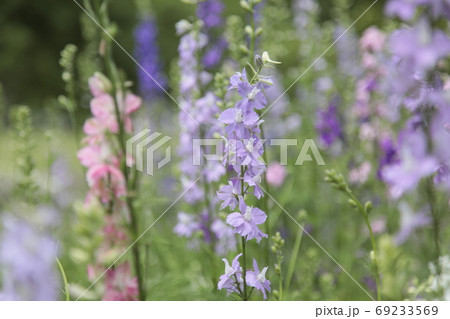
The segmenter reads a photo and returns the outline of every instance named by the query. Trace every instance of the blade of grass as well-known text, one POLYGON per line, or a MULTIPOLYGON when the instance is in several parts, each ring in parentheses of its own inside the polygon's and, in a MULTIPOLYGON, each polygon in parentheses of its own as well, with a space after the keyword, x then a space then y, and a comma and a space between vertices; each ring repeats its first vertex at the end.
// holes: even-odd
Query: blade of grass
POLYGON ((298 253, 302 239, 303 235, 303 229, 302 230, 301 228, 297 234, 293 249, 288 268, 285 285, 284 291, 287 293, 291 282, 294 270, 298 255, 298 253))
POLYGON ((61 273, 62 279, 63 277, 64 287, 64 292, 66 297, 66 301, 70 301, 69 285, 66 274, 62 265, 59 259, 56 256, 56 261, 59 269, 61 273))

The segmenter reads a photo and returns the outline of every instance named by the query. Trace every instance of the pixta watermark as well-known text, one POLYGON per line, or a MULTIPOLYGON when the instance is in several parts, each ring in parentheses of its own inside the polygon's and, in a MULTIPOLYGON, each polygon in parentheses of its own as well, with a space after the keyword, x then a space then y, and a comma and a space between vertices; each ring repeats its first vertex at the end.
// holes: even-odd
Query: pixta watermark
MULTIPOLYGON (((252 161, 256 161, 262 165, 268 165, 264 161, 262 154, 265 148, 271 150, 271 155, 276 154, 280 157, 276 160, 282 165, 289 165, 300 166, 307 162, 311 162, 321 166, 325 165, 324 160, 316 144, 313 139, 269 139, 263 140, 254 138, 248 139, 202 138, 194 138, 191 145, 192 166, 200 166, 209 161, 218 161, 226 165, 246 165, 252 161)), ((154 175, 155 169, 160 169, 171 161, 171 147, 168 142, 173 138, 157 132, 153 132, 148 129, 144 129, 129 139, 126 144, 127 159, 126 163, 128 167, 134 167, 138 170, 149 175, 154 175)))

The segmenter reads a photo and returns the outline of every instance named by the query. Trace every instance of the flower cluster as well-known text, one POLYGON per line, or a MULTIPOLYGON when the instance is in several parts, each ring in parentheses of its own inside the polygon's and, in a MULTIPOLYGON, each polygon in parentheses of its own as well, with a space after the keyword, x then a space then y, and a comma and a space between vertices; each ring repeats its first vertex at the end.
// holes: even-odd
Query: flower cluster
POLYGON ((441 16, 448 16, 448 6, 442 1, 409 1, 391 0, 387 5, 386 10, 389 15, 396 15, 407 22, 412 23, 412 27, 404 27, 393 32, 389 39, 389 47, 391 54, 390 66, 385 76, 384 91, 392 108, 398 108, 403 105, 410 115, 405 127, 399 136, 397 156, 395 161, 381 170, 381 176, 390 185, 391 195, 397 197, 408 191, 415 189, 421 179, 437 172, 436 181, 447 187, 447 169, 449 154, 446 144, 448 139, 449 107, 450 107, 449 86, 440 73, 441 66, 440 61, 450 56, 450 37, 440 29, 433 27, 433 22, 441 16), (414 22, 414 18, 419 7, 429 9, 421 13, 414 22))
POLYGON ((266 63, 274 63, 265 51, 262 59, 262 63, 249 82, 246 69, 231 76, 229 90, 236 92, 239 98, 232 108, 224 110, 219 117, 219 121, 225 124, 226 141, 225 154, 223 164, 229 166, 233 173, 227 185, 222 186, 218 192, 218 198, 222 201, 221 209, 229 208, 234 211, 227 216, 226 221, 242 239, 244 265, 242 269, 238 262, 239 254, 233 261, 231 267, 225 259, 225 274, 221 276, 218 288, 225 289, 230 293, 238 293, 243 300, 248 300, 251 293, 247 291, 247 287, 252 287, 262 292, 264 299, 268 298, 266 292, 270 290, 270 282, 264 277, 268 267, 265 267, 260 273, 256 260, 254 260, 254 270, 247 270, 245 263, 245 246, 247 241, 254 239, 259 243, 261 239, 269 237, 260 228, 267 218, 266 213, 260 209, 248 204, 251 194, 259 199, 264 195, 260 184, 267 167, 262 157, 264 151, 263 142, 259 137, 261 132, 260 125, 263 121, 259 119, 258 112, 266 107, 267 101, 264 93, 271 83, 270 79, 257 76, 266 63))
POLYGON ((90 103, 90 106, 93 117, 86 121, 83 128, 87 136, 83 142, 87 145, 78 152, 78 157, 82 165, 88 168, 86 176, 89 187, 89 191, 87 201, 96 198, 100 199, 104 204, 111 202, 126 196, 126 185, 124 175, 120 168, 124 155, 119 148, 113 135, 119 133, 119 122, 117 118, 117 113, 120 113, 120 123, 122 123, 126 133, 131 133, 133 128, 130 115, 134 112, 137 111, 141 104, 141 99, 132 93, 126 93, 125 97, 119 92, 115 98, 108 92, 111 90, 111 83, 104 75, 97 73, 88 81, 93 98, 90 103), (116 110, 115 99, 117 102, 118 110, 116 110))
POLYGON ((0 300, 30 300, 49 301, 58 299, 58 285, 56 271, 55 267, 57 254, 56 245, 47 235, 42 234, 29 224, 25 222, 9 216, 5 216, 2 221, 4 228, 4 232, 1 240, 0 253, 1 279, 3 287, 0 293, 0 300))
MULTIPOLYGON (((233 260, 231 266, 226 258, 222 259, 225 264, 225 273, 220 277, 218 285, 218 289, 226 289, 228 293, 236 293, 241 295, 244 294, 243 277, 243 271, 241 265, 240 267, 239 259, 242 255, 242 253, 236 256, 233 260)), ((263 295, 263 299, 267 299, 267 292, 270 292, 270 281, 265 278, 268 267, 265 267, 260 271, 257 263, 255 259, 253 259, 253 270, 247 270, 246 275, 246 282, 247 286, 260 290, 263 295)))
POLYGON ((325 147, 329 147, 336 141, 342 138, 342 129, 340 121, 338 115, 338 109, 339 97, 335 97, 330 103, 326 109, 319 110, 317 115, 316 128, 319 134, 321 142, 325 147))
MULTIPOLYGON (((120 222, 122 210, 125 205, 124 197, 127 196, 127 184, 122 168, 125 160, 133 162, 133 159, 126 159, 117 137, 124 133, 131 133, 133 129, 131 114, 137 111, 141 105, 141 99, 133 93, 117 91, 116 96, 111 95, 112 85, 108 78, 97 72, 89 81, 90 90, 93 96, 90 105, 93 116, 84 123, 84 131, 87 136, 83 142, 87 145, 78 152, 78 157, 82 165, 88 168, 86 176, 89 188, 86 204, 94 204, 97 200, 103 204, 104 209, 107 213, 103 234, 104 241, 96 253, 95 264, 88 266, 88 275, 91 280, 96 280, 98 276, 119 252, 126 247, 128 238, 120 222)), ((131 278, 128 265, 122 264, 114 268, 109 269, 107 273, 104 300, 133 300, 137 298, 136 287, 123 282, 135 283, 135 278, 131 278), (118 279, 123 280, 120 285, 114 284, 118 279), (130 292, 135 292, 131 297, 130 292)))
MULTIPOLYGON (((193 165, 194 152, 193 143, 195 139, 211 138, 223 131, 223 124, 216 122, 219 109, 217 105, 218 99, 215 94, 206 90, 212 79, 212 75, 205 71, 200 71, 201 67, 200 58, 208 42, 208 37, 204 32, 202 26, 215 27, 220 23, 220 13, 223 5, 218 1, 206 1, 200 3, 197 12, 205 22, 197 21, 192 24, 184 20, 180 21, 177 25, 177 32, 181 36, 179 48, 180 90, 182 101, 182 109, 179 114, 180 132, 180 145, 178 150, 181 160, 180 164, 182 187, 190 187, 185 197, 187 202, 192 205, 200 203, 204 196, 210 196, 209 184, 218 181, 225 173, 225 169, 219 161, 208 161, 199 165, 193 165), (208 11, 211 5, 214 10, 208 11), (198 183, 193 182, 199 179, 198 183)), ((200 209, 201 214, 191 215, 181 211, 178 215, 178 222, 173 231, 180 236, 190 238, 190 247, 195 248, 199 244, 194 235, 200 234, 204 242, 209 245, 213 245, 216 253, 222 255, 235 247, 235 240, 230 228, 214 215, 216 202, 212 201, 200 209)), ((209 146, 202 146, 202 152, 209 152, 209 146)))
POLYGON ((163 92, 162 88, 166 89, 167 85, 167 80, 162 71, 162 62, 159 55, 157 40, 158 32, 156 23, 154 17, 150 15, 143 17, 134 32, 135 42, 136 42, 135 55, 137 60, 144 70, 139 67, 137 70, 139 82, 139 89, 145 101, 149 101, 154 98, 160 96, 163 92))
POLYGON ((210 69, 216 67, 221 61, 223 53, 227 46, 227 42, 223 37, 216 34, 219 28, 223 23, 222 13, 224 9, 224 6, 221 0, 206 0, 198 3, 196 14, 198 18, 203 22, 204 32, 208 39, 208 44, 204 55, 202 58, 202 63, 206 69, 210 69))

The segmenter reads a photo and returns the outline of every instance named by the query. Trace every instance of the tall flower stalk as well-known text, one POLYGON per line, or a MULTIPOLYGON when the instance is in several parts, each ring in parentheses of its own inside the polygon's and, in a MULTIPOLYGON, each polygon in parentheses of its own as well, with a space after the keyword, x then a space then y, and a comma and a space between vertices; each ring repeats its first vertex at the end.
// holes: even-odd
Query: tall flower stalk
MULTIPOLYGON (((203 241, 210 249, 220 255, 224 255, 236 246, 232 230, 216 215, 217 201, 210 199, 214 198, 211 185, 219 181, 226 171, 219 161, 202 161, 193 165, 193 158, 199 155, 208 154, 211 150, 211 146, 200 145, 200 149, 194 148, 194 140, 212 139, 223 134, 223 125, 216 120, 219 113, 219 99, 217 95, 210 91, 212 82, 212 74, 204 70, 213 67, 210 59, 204 60, 210 49, 207 45, 213 30, 217 30, 222 22, 220 14, 224 5, 219 1, 209 1, 198 3, 197 10, 198 19, 191 23, 185 20, 177 23, 177 33, 181 36, 179 48, 179 59, 180 79, 179 88, 182 101, 179 115, 180 131, 180 145, 177 151, 181 159, 180 166, 182 187, 192 185, 185 196, 186 202, 196 208, 197 214, 191 214, 181 210, 178 215, 178 222, 173 231, 180 236, 189 238, 189 247, 197 248, 202 242, 195 239, 195 235, 200 233, 203 241)), ((220 60, 219 56, 216 62, 220 60)))
POLYGON ((229 179, 228 185, 222 186, 218 193, 218 198, 222 201, 221 209, 228 207, 232 210, 238 209, 227 216, 226 222, 234 228, 234 232, 240 236, 241 242, 241 253, 234 260, 231 267, 225 258, 225 274, 221 276, 218 287, 220 289, 226 289, 229 293, 233 292, 238 294, 242 300, 249 300, 254 289, 260 290, 265 300, 270 289, 270 283, 265 277, 268 266, 259 271, 256 259, 253 260, 253 270, 248 270, 247 242, 253 239, 260 243, 261 239, 269 237, 258 227, 266 221, 267 217, 266 213, 260 209, 251 205, 251 196, 261 200, 264 194, 260 184, 266 169, 265 161, 263 159, 264 150, 259 117, 258 112, 267 106, 267 101, 263 91, 271 85, 270 79, 259 74, 267 64, 278 63, 271 60, 265 51, 263 57, 258 59, 257 72, 252 66, 253 76, 249 79, 245 68, 231 77, 229 90, 236 92, 239 98, 234 106, 223 111, 219 117, 219 121, 225 124, 225 137, 226 143, 225 150, 224 165, 229 165, 233 173, 229 179), (237 259, 242 256, 242 267, 237 259))
MULTIPOLYGON (((80 160, 88 169, 86 177, 90 188, 87 200, 97 200, 102 203, 107 218, 111 224, 109 230, 107 228, 105 236, 114 236, 113 240, 124 240, 123 234, 128 232, 130 236, 129 240, 133 242, 139 236, 138 217, 134 205, 134 198, 138 186, 136 170, 129 169, 126 164, 133 163, 133 158, 126 158, 126 150, 125 146, 127 135, 133 132, 133 126, 131 114, 137 111, 141 105, 141 99, 129 91, 112 58, 112 40, 107 34, 103 34, 101 56, 103 58, 106 76, 98 73, 88 81, 92 95, 91 106, 92 118, 87 120, 84 126, 84 132, 88 135, 83 142, 87 145, 77 154, 80 160), (122 219, 126 220, 124 230, 118 220, 122 219), (118 229, 111 233, 110 229, 118 229)), ((141 261, 139 245, 135 243, 132 247, 133 264, 136 277, 139 300, 146 300, 146 293, 143 273, 141 267, 141 261)), ((119 287, 127 290, 127 284, 119 285, 109 285, 108 281, 116 278, 115 272, 121 272, 117 278, 126 280, 126 277, 131 275, 125 263, 109 270, 106 279, 106 294, 112 289, 119 287)), ((99 10, 97 15, 87 0, 87 9, 92 16, 97 18, 104 28, 110 28, 110 23, 106 10, 99 10)), ((134 299, 135 297, 128 294, 123 294, 124 299, 134 299)), ((102 5, 102 9, 106 9, 106 1, 102 5)), ((131 285, 134 279, 130 279, 131 285)))

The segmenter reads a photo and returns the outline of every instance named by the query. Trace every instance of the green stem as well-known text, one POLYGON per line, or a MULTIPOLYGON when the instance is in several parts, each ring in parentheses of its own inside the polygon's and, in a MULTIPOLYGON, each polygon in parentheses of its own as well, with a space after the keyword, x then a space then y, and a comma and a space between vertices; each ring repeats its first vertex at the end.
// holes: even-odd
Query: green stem
POLYGON ((295 243, 292 252, 293 250, 291 257, 289 265, 285 283, 285 291, 289 291, 290 285, 293 275, 297 259, 299 250, 303 236, 303 229, 300 229, 298 233, 297 234, 295 243))
POLYGON ((246 301, 247 301, 249 297, 247 294, 246 272, 247 269, 246 264, 246 237, 241 237, 242 248, 243 260, 243 300, 246 301))
POLYGON ((58 257, 56 257, 56 261, 60 272, 63 280, 64 285, 64 289, 65 293, 66 301, 70 301, 69 283, 68 282, 66 274, 62 265, 58 257))
POLYGON ((432 218, 433 238, 435 249, 434 263, 435 263, 437 275, 440 276, 441 272, 441 266, 439 260, 441 254, 440 241, 440 227, 439 222, 440 218, 435 206, 436 196, 432 179, 430 178, 426 180, 426 193, 429 205, 432 218))
POLYGON ((373 254, 374 252, 373 261, 375 280, 377 288, 377 300, 381 302, 381 288, 379 268, 378 261, 378 252, 376 242, 370 222, 368 217, 368 213, 364 207, 358 199, 351 192, 347 192, 348 196, 355 202, 358 208, 362 214, 364 218, 364 220, 369 231, 370 238, 373 254))

